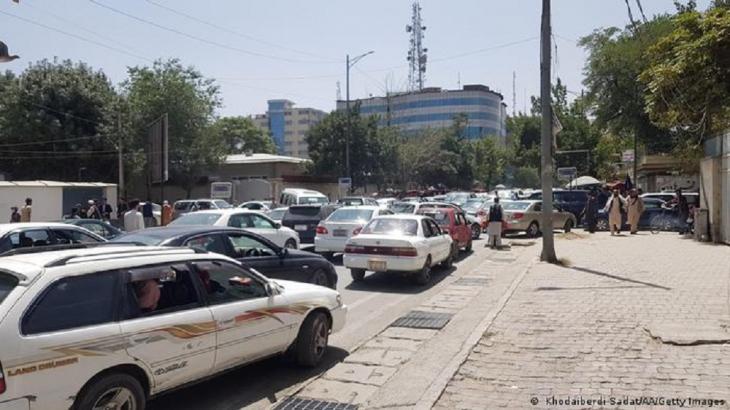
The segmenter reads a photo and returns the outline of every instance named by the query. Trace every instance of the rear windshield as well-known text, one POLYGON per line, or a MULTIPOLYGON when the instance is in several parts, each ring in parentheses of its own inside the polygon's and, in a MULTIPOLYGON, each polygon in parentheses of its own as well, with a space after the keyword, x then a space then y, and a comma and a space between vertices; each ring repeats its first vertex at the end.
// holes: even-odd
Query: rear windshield
POLYGON ((2 273, 0 271, 0 305, 11 291, 17 286, 18 282, 17 278, 8 274, 2 273))
POLYGON ((328 199, 327 197, 315 196, 303 196, 298 198, 298 203, 301 204, 321 204, 328 203, 328 199))
POLYGON ((168 225, 214 225, 216 221, 221 218, 222 214, 220 213, 188 213, 173 221, 168 225))
POLYGON ((286 212, 288 210, 284 209, 276 209, 278 210, 273 210, 268 213, 267 216, 272 219, 276 220, 280 220, 286 212))
POLYGON ((361 233, 364 234, 376 234, 395 235, 416 236, 418 229, 418 221, 411 219, 398 219, 385 218, 381 219, 377 219, 373 220, 367 225, 363 229, 361 233))
POLYGON ((193 202, 176 202, 174 205, 174 209, 177 210, 188 210, 190 207, 192 203, 193 202))
POLYGON ((401 202, 396 202, 398 203, 394 203, 391 207, 391 210, 395 213, 413 213, 415 208, 415 204, 411 203, 401 202))
POLYGON ((337 201, 338 204, 341 204, 349 206, 356 205, 364 205, 364 200, 361 198, 342 198, 337 201))
POLYGON ((470 211, 475 211, 479 209, 484 203, 485 205, 485 201, 481 200, 473 201, 475 200, 469 200, 461 207, 465 210, 470 211))
POLYGON ((502 203, 502 206, 504 210, 524 210, 528 208, 530 206, 531 202, 518 201, 513 201, 515 202, 506 202, 502 203))
POLYGON ((150 234, 141 233, 134 233, 123 235, 115 238, 110 242, 135 243, 141 243, 148 246, 152 246, 157 245, 168 238, 168 235, 161 236, 150 234))
POLYGON ((372 210, 352 209, 339 209, 330 215, 327 220, 331 222, 343 222, 360 221, 365 222, 370 220, 374 211, 372 210))
POLYGON ((303 217, 314 217, 319 216, 321 209, 320 207, 290 207, 287 213, 288 216, 303 217))

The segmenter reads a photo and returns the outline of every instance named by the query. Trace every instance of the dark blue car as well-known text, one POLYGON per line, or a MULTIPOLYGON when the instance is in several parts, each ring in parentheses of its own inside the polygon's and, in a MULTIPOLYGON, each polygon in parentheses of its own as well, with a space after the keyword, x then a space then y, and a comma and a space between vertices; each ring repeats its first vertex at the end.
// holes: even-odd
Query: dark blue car
MULTIPOLYGON (((649 198, 643 198, 645 209, 639 220, 639 228, 650 228, 655 217, 659 216, 666 222, 666 227, 670 228, 677 225, 679 218, 678 213, 672 209, 665 208, 665 202, 659 199, 649 198)), ((598 213, 596 228, 601 231, 609 231, 608 216, 601 208, 598 213)), ((627 217, 626 213, 622 213, 622 230, 628 230, 627 217)), ((600 206, 605 205, 599 203, 600 206)))

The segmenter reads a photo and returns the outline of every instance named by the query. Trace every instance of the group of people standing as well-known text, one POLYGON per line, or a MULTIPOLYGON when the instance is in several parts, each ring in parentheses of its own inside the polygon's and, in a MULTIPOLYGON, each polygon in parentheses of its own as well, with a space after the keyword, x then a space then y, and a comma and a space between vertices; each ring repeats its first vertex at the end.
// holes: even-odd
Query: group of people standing
POLYGON ((31 222, 32 206, 32 198, 26 198, 24 206, 20 209, 15 206, 11 207, 10 223, 31 222))
POLYGON ((64 219, 96 219, 110 221, 112 216, 113 210, 112 206, 108 203, 106 198, 101 198, 100 202, 93 199, 88 200, 86 207, 78 203, 73 207, 72 206, 70 214, 64 215, 64 219))
MULTIPOLYGON (((157 219, 154 215, 153 203, 149 200, 143 203, 137 199, 130 200, 126 207, 126 211, 122 216, 125 231, 131 232, 159 225, 157 219)), ((172 220, 172 207, 166 199, 161 206, 159 226, 164 226, 168 225, 172 220)))

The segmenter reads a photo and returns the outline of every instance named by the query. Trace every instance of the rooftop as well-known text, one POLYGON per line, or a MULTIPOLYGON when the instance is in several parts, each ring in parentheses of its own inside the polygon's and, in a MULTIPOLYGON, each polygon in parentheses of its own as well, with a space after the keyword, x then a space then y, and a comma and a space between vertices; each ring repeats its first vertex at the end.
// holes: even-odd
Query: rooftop
POLYGON ((98 182, 64 182, 58 181, 37 180, 33 181, 0 181, 0 187, 113 187, 117 184, 98 182))
POLYGON ((271 154, 257 153, 251 154, 240 154, 227 156, 225 160, 225 164, 252 164, 275 163, 287 163, 300 164, 308 162, 310 160, 301 158, 271 154))

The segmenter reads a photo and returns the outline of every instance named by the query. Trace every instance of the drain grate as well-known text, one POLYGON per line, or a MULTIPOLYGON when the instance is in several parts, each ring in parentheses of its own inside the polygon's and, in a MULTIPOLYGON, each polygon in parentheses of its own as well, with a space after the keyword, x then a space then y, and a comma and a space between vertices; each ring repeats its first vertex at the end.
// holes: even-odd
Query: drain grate
POLYGON ((343 403, 331 402, 321 400, 293 397, 289 397, 276 407, 275 410, 357 410, 358 406, 356 405, 343 403))
POLYGON ((454 282, 453 285, 464 286, 476 286, 485 285, 490 281, 486 278, 480 277, 462 277, 454 282))
POLYGON ((442 329, 450 320, 453 315, 449 313, 418 311, 412 311, 407 314, 394 321, 391 325, 393 327, 401 327, 425 329, 442 329))

